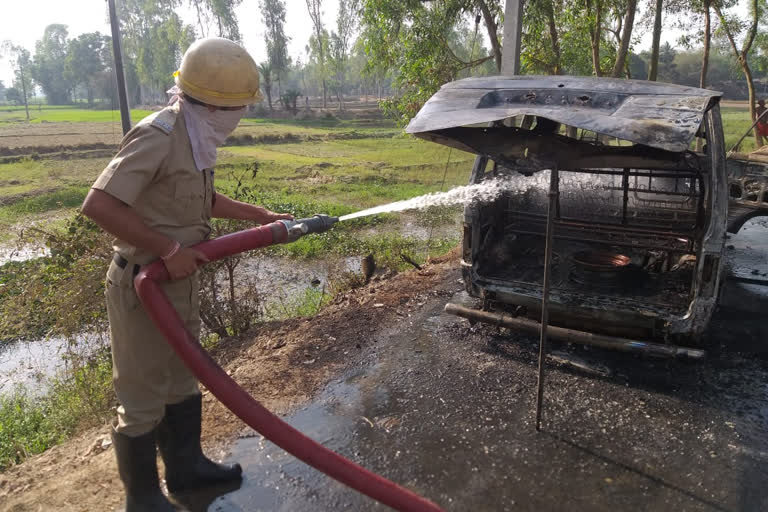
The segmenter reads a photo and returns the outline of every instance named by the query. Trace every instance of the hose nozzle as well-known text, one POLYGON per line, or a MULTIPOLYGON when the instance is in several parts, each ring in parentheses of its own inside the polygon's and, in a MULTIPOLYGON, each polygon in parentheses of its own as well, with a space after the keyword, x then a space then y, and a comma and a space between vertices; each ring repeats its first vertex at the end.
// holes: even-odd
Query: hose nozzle
POLYGON ((280 220, 279 222, 285 225, 288 235, 287 242, 292 242, 307 234, 317 233, 321 233, 330 229, 333 225, 339 221, 339 217, 334 217, 324 214, 317 214, 309 218, 295 220, 291 221, 287 220, 280 220))

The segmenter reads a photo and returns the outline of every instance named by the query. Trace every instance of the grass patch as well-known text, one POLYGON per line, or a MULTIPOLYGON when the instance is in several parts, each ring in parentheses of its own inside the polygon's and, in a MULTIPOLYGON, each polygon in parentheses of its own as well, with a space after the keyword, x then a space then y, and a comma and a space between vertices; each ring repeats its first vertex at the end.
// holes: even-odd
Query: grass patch
MULTIPOLYGON (((729 151, 752 125, 751 117, 748 109, 733 107, 721 107, 721 116, 723 125, 725 144, 725 150, 729 151)), ((745 152, 756 150, 754 136, 751 132, 741 143, 738 151, 745 152)))
POLYGON ((297 297, 291 299, 274 302, 266 304, 265 309, 265 318, 272 319, 307 318, 317 315, 322 309, 326 305, 331 302, 333 298, 333 294, 328 290, 310 287, 297 297))
POLYGON ((266 250, 274 255, 293 258, 316 259, 327 257, 331 255, 342 256, 351 256, 373 254, 379 265, 398 270, 409 268, 400 258, 400 253, 419 254, 422 262, 426 256, 441 255, 453 248, 459 242, 458 231, 455 237, 434 237, 428 242, 418 237, 406 236, 396 232, 380 232, 367 235, 353 229, 345 229, 341 226, 324 233, 305 236, 290 244, 272 246, 266 250))
POLYGON ((19 463, 30 456, 40 453, 64 440, 70 435, 80 429, 97 424, 109 414, 113 402, 111 357, 107 351, 103 351, 86 362, 69 376, 61 376, 55 379, 50 392, 41 397, 31 396, 21 389, 7 397, 0 396, 0 471, 11 465, 19 463))
POLYGON ((7 228, 17 223, 24 221, 29 221, 34 217, 41 214, 59 210, 76 208, 81 205, 90 187, 67 187, 65 188, 41 195, 26 197, 7 205, 0 207, 0 225, 7 228))
POLYGON ((61 160, 50 160, 28 158, 17 162, 0 164, 0 204, 7 203, 9 198, 23 194, 38 194, 43 195, 55 189, 60 189, 69 186, 90 186, 110 160, 106 158, 61 160))
POLYGON ((372 129, 389 128, 396 129, 396 123, 388 119, 348 119, 326 118, 320 117, 316 118, 303 120, 285 119, 257 118, 245 118, 241 120, 241 125, 267 126, 271 125, 280 126, 286 126, 308 128, 316 128, 324 131, 335 130, 362 129, 372 129))
MULTIPOLYGON (((39 109, 30 106, 30 123, 37 123, 46 122, 50 123, 59 122, 120 122, 120 110, 95 110, 63 106, 43 106, 39 109)), ((19 123, 26 123, 26 115, 23 107, 19 109, 8 109, 0 110, 0 124, 19 123)), ((148 110, 132 109, 131 114, 131 119, 134 124, 153 112, 148 110)))

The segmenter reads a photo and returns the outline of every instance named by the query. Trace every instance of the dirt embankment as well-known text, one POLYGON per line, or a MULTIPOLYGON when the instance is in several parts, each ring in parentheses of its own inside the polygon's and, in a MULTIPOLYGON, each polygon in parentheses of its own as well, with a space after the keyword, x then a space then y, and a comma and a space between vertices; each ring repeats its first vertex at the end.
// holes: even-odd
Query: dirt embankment
MULTIPOLYGON (((397 321, 404 316, 403 309, 418 301, 419 294, 434 288, 456 264, 458 252, 424 267, 420 272, 407 272, 385 280, 372 281, 370 285, 341 295, 319 315, 311 319, 299 319, 265 324, 250 336, 223 341, 214 352, 214 357, 241 386, 273 412, 284 414, 310 398, 332 378, 354 363, 357 354, 364 346, 373 342, 373 335, 382 324, 397 321)), ((109 442, 109 425, 90 430, 71 440, 0 474, 0 510, 13 512, 45 510, 69 511, 96 510, 111 510, 122 501, 122 491, 109 442)), ((245 429, 245 425, 204 390, 204 443, 211 455, 222 456, 226 445, 245 429)))

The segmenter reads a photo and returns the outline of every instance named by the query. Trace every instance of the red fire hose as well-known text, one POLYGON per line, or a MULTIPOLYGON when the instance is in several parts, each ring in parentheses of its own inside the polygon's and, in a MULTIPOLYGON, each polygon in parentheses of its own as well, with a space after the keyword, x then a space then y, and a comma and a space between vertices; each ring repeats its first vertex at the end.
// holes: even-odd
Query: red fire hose
MULTIPOLYGON (((135 288, 145 310, 178 355, 198 379, 229 409, 247 424, 266 438, 306 463, 352 488, 399 511, 438 512, 442 509, 430 501, 360 466, 315 442, 271 413, 244 390, 212 359, 185 327, 183 322, 159 285, 170 278, 161 260, 144 267, 135 279, 135 288)), ((200 243, 194 246, 211 261, 249 250, 289 241, 289 232, 285 223, 276 222, 271 224, 238 232, 200 243)))

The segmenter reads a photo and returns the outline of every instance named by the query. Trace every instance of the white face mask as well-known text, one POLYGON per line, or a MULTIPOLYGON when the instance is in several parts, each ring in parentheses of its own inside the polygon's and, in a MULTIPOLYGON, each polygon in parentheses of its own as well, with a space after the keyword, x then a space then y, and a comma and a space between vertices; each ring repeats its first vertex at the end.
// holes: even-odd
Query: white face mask
POLYGON ((194 104, 180 97, 181 106, 190 140, 195 163, 198 170, 213 168, 216 162, 217 153, 216 148, 221 145, 237 126, 245 112, 245 108, 236 110, 220 110, 210 111, 206 106, 194 104))

